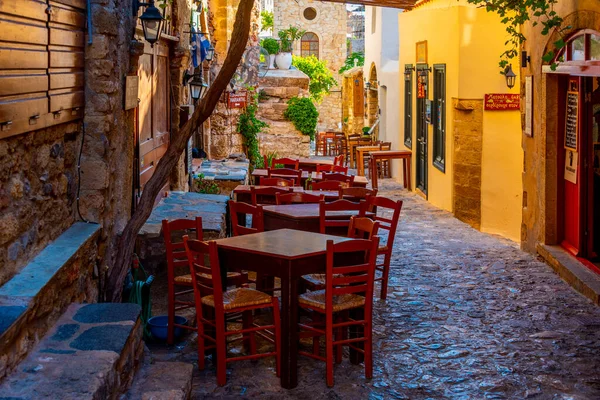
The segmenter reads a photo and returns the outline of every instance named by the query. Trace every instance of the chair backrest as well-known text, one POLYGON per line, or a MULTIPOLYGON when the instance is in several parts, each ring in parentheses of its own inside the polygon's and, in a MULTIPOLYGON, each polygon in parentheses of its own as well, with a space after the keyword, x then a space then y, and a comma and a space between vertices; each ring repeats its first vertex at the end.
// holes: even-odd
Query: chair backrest
POLYGON ((357 140, 361 138, 361 135, 359 134, 352 134, 348 135, 348 137, 349 142, 351 140, 357 140))
POLYGON ((339 199, 346 199, 352 201, 357 201, 362 199, 366 199, 369 196, 374 197, 377 195, 378 189, 370 189, 359 187, 350 187, 346 188, 339 188, 339 199))
MULTIPOLYGON (((334 160, 334 166, 338 166, 343 167, 344 162, 345 158, 345 154, 340 154, 340 155, 335 157, 334 160)), ((332 170, 335 172, 342 172, 340 171, 332 170)), ((343 173, 347 173, 347 168, 346 166, 346 171, 343 173)))
POLYGON ((331 169, 333 165, 327 164, 320 164, 322 165, 317 165, 316 170, 316 172, 331 172, 331 169))
POLYGON ((371 218, 365 217, 351 216, 350 222, 347 235, 349 238, 370 239, 377 234, 379 227, 379 222, 375 221, 371 218))
POLYGON ((379 230, 388 230, 387 246, 391 249, 393 245, 395 234, 397 227, 403 203, 401 200, 396 201, 383 197, 373 197, 369 196, 368 200, 370 208, 377 207, 378 214, 383 210, 387 209, 392 211, 392 218, 387 218, 377 214, 373 219, 379 222, 379 230))
POLYGON ((286 176, 293 177, 295 181, 295 185, 296 185, 300 186, 301 184, 302 170, 291 169, 287 168, 269 168, 268 171, 268 177, 270 178, 274 176, 272 175, 286 176))
POLYGON ((337 172, 328 173, 324 172, 323 174, 322 172, 322 179, 325 180, 332 180, 344 182, 347 182, 351 184, 354 182, 354 175, 349 175, 337 172))
POLYGON ((332 166, 331 167, 331 172, 345 174, 347 175, 348 173, 348 167, 346 166, 338 165, 334 165, 332 166))
POLYGON ((166 251, 168 269, 168 273, 173 279, 175 275, 171 275, 176 268, 188 266, 187 257, 182 239, 184 235, 189 235, 190 231, 195 231, 196 238, 203 241, 203 236, 202 217, 197 217, 194 219, 179 219, 171 221, 165 220, 162 221, 162 228, 166 251), (182 240, 174 240, 173 236, 178 236, 182 240))
POLYGON ((364 199, 357 203, 346 200, 338 200, 328 203, 323 200, 319 204, 320 233, 325 234, 328 228, 343 227, 348 228, 350 223, 351 215, 344 216, 327 214, 328 212, 341 211, 356 211, 358 217, 364 217, 366 212, 367 205, 364 199))
POLYGON ((294 186, 295 180, 296 179, 289 179, 291 180, 280 178, 271 178, 261 177, 260 180, 260 185, 265 186, 270 186, 289 187, 294 186))
POLYGON ((391 142, 381 142, 379 145, 379 149, 382 150, 391 150, 391 142))
POLYGON ((183 242, 192 279, 192 285, 194 289, 194 295, 197 313, 202 317, 202 297, 213 295, 214 299, 215 309, 217 316, 224 314, 222 281, 218 255, 217 245, 215 241, 204 242, 196 240, 190 239, 185 235, 183 242), (206 266, 206 260, 210 262, 206 266))
POLYGON ((326 306, 326 314, 333 314, 333 297, 348 294, 359 294, 365 297, 365 318, 371 319, 376 260, 379 241, 379 236, 373 236, 372 240, 360 239, 350 240, 335 244, 332 240, 328 240, 326 244, 326 282, 325 286, 326 306), (357 252, 365 252, 365 258, 359 257, 360 261, 349 263, 340 263, 337 256, 357 252))
POLYGON ((273 158, 271 162, 270 168, 276 168, 275 166, 278 164, 283 165, 284 168, 287 168, 297 170, 299 169, 299 159, 283 158, 279 158, 277 159, 273 158))
POLYGON ((255 206, 245 203, 237 202, 233 200, 229 200, 229 205, 233 236, 240 236, 253 233, 264 232, 264 216, 262 206, 255 206), (244 218, 244 225, 240 224, 240 214, 248 215, 252 215, 252 227, 246 227, 244 218))
POLYGON ((288 193, 292 191, 292 187, 280 187, 272 186, 258 187, 251 186, 251 199, 252 205, 265 204, 276 204, 276 200, 275 197, 277 193, 288 193))
POLYGON ((310 189, 313 190, 329 191, 333 190, 333 191, 337 190, 345 184, 344 182, 336 181, 325 181, 315 182, 313 181, 310 186, 310 189))
POLYGON ((276 205, 295 204, 301 204, 318 203, 322 200, 324 200, 324 194, 318 195, 310 194, 302 192, 283 193, 276 193, 276 205))

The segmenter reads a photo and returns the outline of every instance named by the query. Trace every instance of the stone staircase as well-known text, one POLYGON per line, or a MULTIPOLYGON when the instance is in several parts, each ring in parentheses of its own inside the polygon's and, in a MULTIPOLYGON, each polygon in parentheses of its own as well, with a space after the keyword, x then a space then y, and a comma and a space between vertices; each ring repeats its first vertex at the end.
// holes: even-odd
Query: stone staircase
POLYGON ((295 128, 293 124, 284 117, 284 113, 287 108, 287 102, 290 98, 307 95, 308 91, 309 78, 300 71, 292 69, 287 71, 279 70, 271 70, 263 77, 259 78, 259 89, 263 96, 260 100, 257 115, 259 119, 269 124, 269 128, 259 135, 259 149, 261 154, 276 153, 280 157, 308 157, 310 153, 310 140, 308 136, 303 135, 295 128))
POLYGON ((97 253, 97 240, 100 233, 99 225, 76 223, 35 257, 22 271, 0 287, 0 400, 75 399, 188 399, 191 391, 192 364, 164 363, 148 365, 136 376, 144 357, 143 331, 140 318, 141 309, 137 304, 124 303, 80 304, 85 301, 93 302, 97 297, 97 283, 93 277, 97 253))

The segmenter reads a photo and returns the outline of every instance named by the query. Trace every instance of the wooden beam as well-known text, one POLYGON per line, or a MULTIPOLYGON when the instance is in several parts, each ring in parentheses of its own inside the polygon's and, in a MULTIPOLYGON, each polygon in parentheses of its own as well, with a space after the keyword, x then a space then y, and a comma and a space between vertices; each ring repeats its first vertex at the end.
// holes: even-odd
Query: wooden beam
POLYGON ((320 0, 326 2, 344 3, 351 4, 358 4, 368 6, 373 6, 393 8, 410 9, 414 7, 416 0, 320 0))

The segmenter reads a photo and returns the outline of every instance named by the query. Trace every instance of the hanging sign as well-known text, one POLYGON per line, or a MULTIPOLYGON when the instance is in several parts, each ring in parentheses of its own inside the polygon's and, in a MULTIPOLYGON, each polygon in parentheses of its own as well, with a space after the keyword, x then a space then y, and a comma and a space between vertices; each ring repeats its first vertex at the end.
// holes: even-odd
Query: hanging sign
POLYGON ((578 153, 575 151, 567 149, 565 157, 565 162, 564 179, 574 184, 578 183, 577 182, 577 177, 578 157, 578 153))
POLYGON ((423 73, 421 71, 418 73, 417 80, 417 98, 422 98, 420 99, 426 98, 426 89, 427 83, 426 85, 427 72, 423 73))
POLYGON ((138 101, 139 97, 138 96, 139 78, 136 74, 135 76, 126 76, 125 91, 125 101, 124 110, 128 110, 136 108, 138 105, 138 101))
POLYGON ((484 109, 487 111, 509 111, 520 110, 520 94, 505 94, 485 94, 485 98, 484 109))
POLYGON ((568 93, 567 91, 566 118, 565 140, 564 147, 570 149, 577 150, 578 132, 578 109, 579 93, 570 91, 568 93))
POLYGON ((228 92, 228 108, 245 108, 247 104, 247 91, 240 91, 242 90, 235 92, 228 92))
POLYGON ((533 77, 528 75, 525 79, 525 127, 524 132, 526 136, 533 137, 533 77))

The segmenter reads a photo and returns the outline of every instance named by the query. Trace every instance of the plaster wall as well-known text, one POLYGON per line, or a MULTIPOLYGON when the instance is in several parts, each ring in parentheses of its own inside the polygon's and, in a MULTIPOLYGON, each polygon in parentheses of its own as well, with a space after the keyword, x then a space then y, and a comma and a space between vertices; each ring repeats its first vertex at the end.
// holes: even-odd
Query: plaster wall
MULTIPOLYGON (((457 213, 457 202, 464 193, 455 192, 453 182, 460 178, 480 193, 474 194, 480 201, 470 202, 478 219, 473 225, 486 232, 497 233, 517 241, 520 236, 522 189, 521 171, 523 154, 518 144, 520 139, 520 116, 518 111, 483 111, 482 119, 471 122, 463 120, 469 116, 453 107, 461 103, 480 104, 486 93, 518 93, 518 87, 507 89, 504 77, 499 74, 498 63, 499 56, 504 50, 506 32, 498 16, 475 7, 454 1, 440 0, 431 2, 399 16, 400 53, 399 73, 403 73, 405 64, 416 64, 416 42, 427 40, 428 50, 428 65, 446 64, 446 135, 445 172, 440 171, 432 164, 433 154, 433 126, 428 126, 428 200, 436 206, 457 213), (456 165, 463 165, 466 159, 464 151, 472 151, 473 160, 478 159, 480 167, 465 174, 464 167, 457 176, 456 165), (469 147, 465 129, 479 132, 470 139, 482 142, 475 147, 469 147), (458 140, 462 141, 463 148, 455 148, 458 140)), ((429 74, 428 99, 433 99, 433 74, 429 74)), ((404 99, 401 95, 399 112, 400 120, 404 120, 404 99)), ((413 151, 416 151, 416 117, 413 123, 413 151)), ((413 156, 413 177, 416 177, 416 160, 413 156)), ((404 94, 404 83, 402 79, 398 92, 404 94)), ((416 94, 412 104, 416 111, 416 94)), ((400 146, 405 148, 402 139, 400 146)))
MULTIPOLYGON (((365 56, 364 73, 368 78, 371 68, 375 68, 377 72, 377 79, 379 83, 378 104, 381 111, 379 130, 379 140, 392 143, 392 149, 398 149, 400 144, 400 138, 403 134, 397 109, 400 99, 399 78, 404 76, 399 74, 399 66, 398 62, 399 52, 398 16, 403 10, 391 8, 372 7, 368 6, 365 10, 365 56)), ((398 179, 402 176, 399 161, 395 160, 392 163, 392 176, 398 179)))

